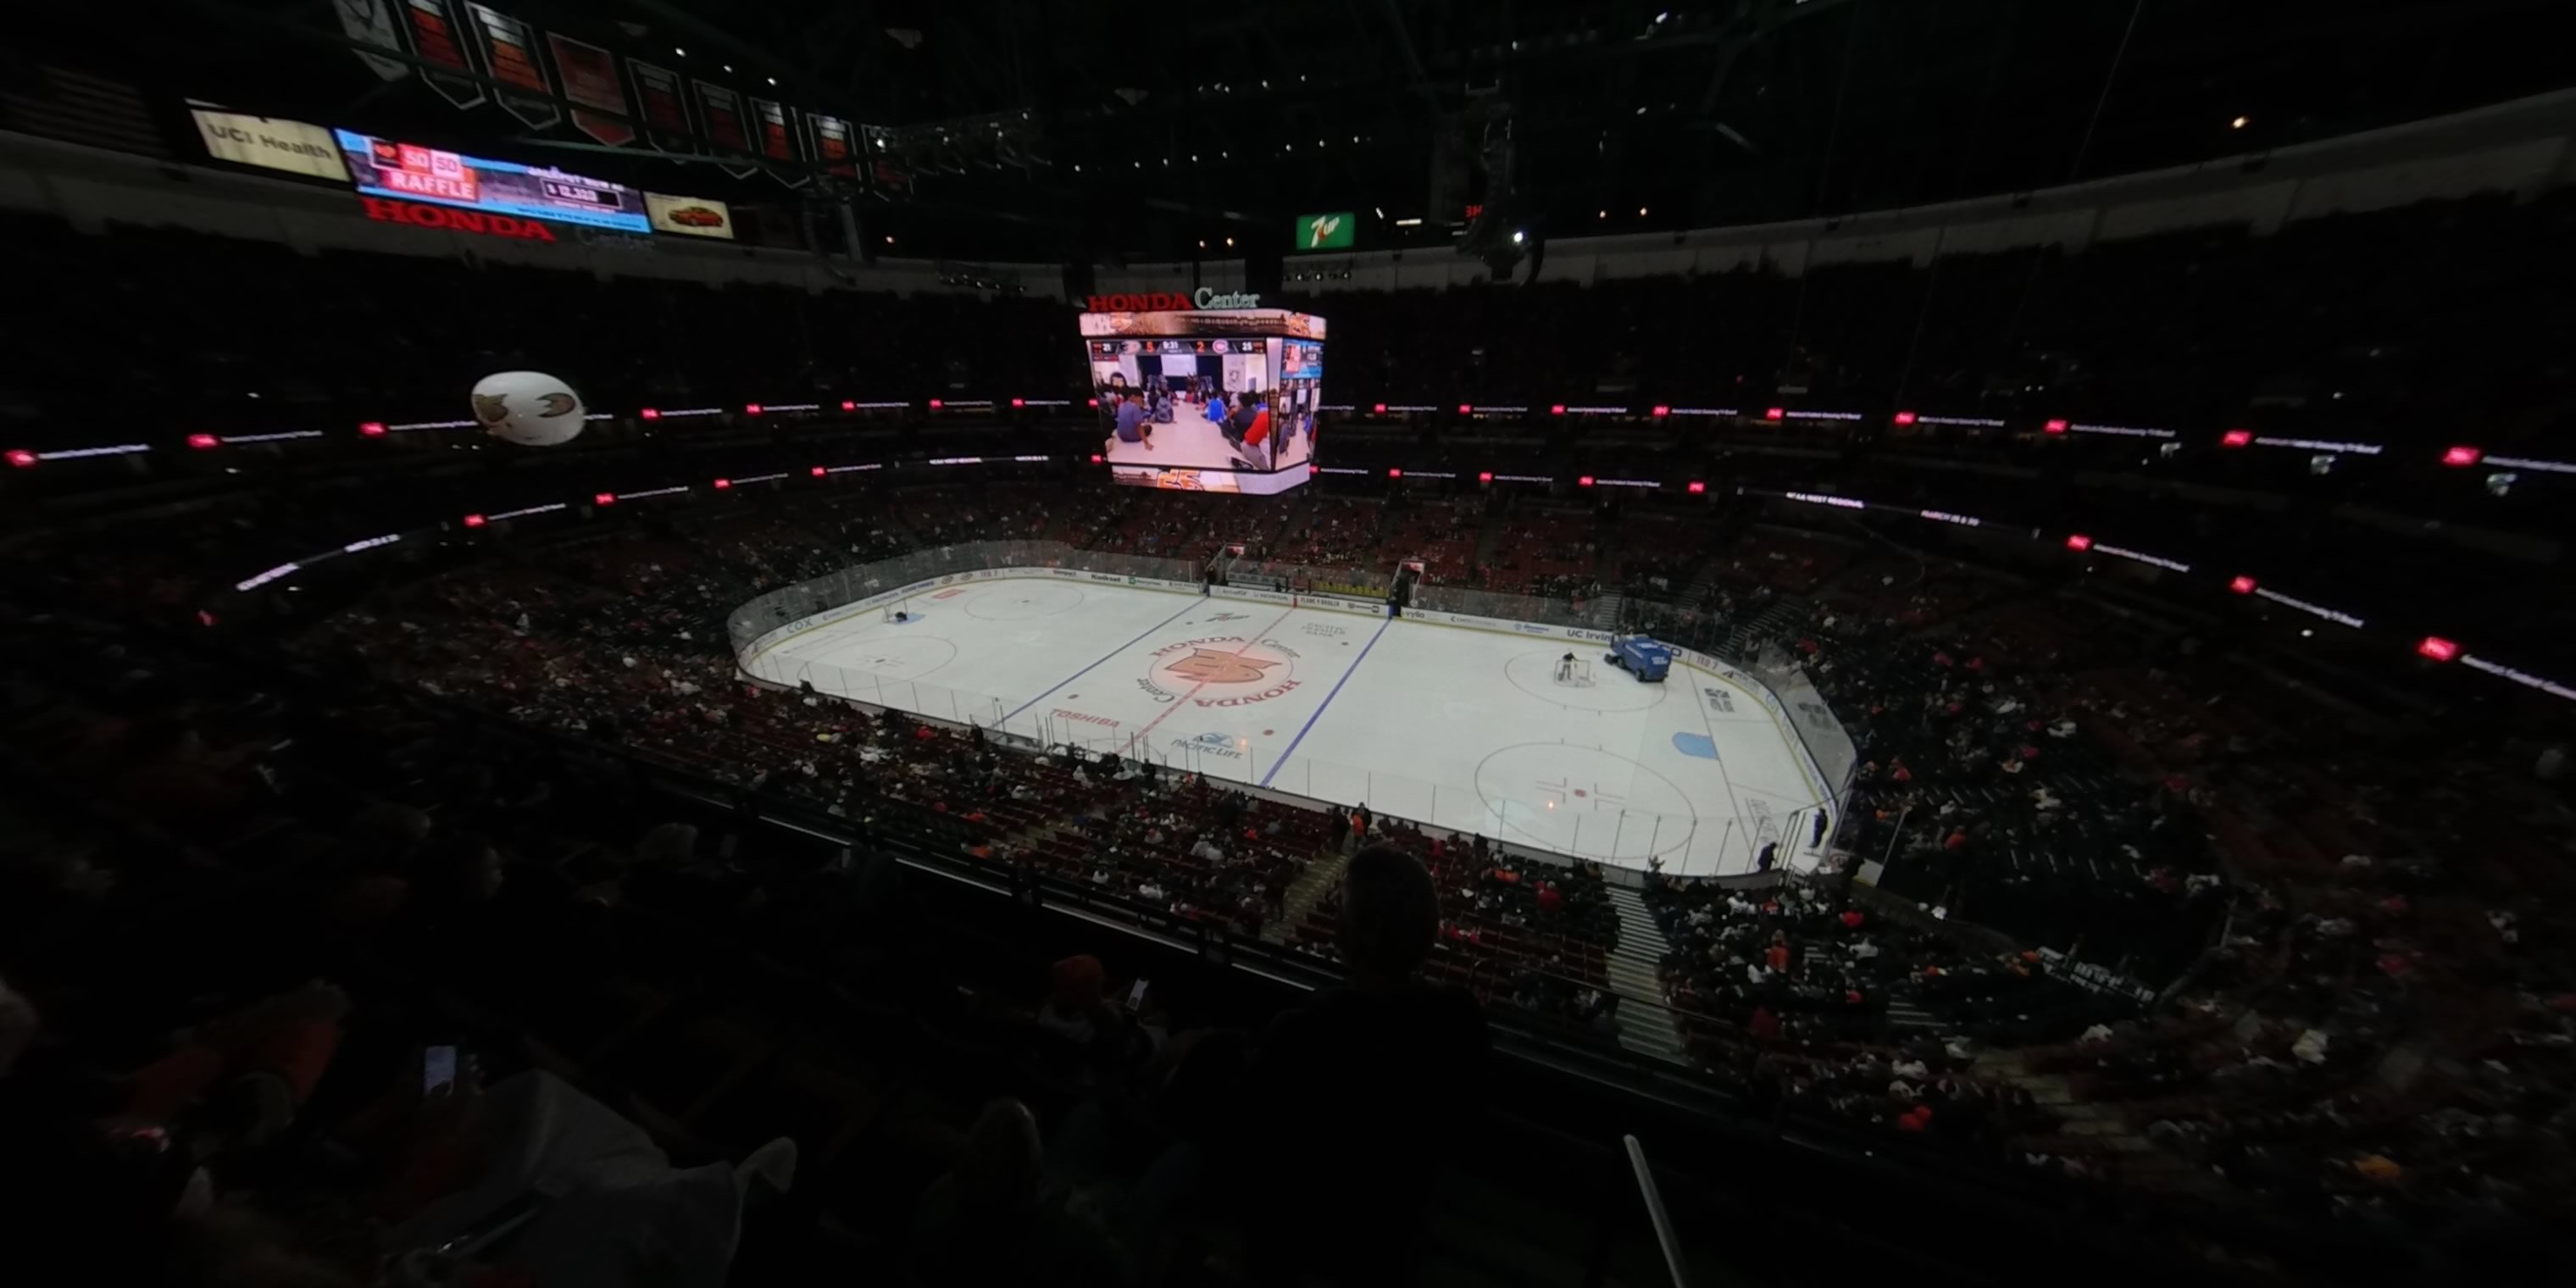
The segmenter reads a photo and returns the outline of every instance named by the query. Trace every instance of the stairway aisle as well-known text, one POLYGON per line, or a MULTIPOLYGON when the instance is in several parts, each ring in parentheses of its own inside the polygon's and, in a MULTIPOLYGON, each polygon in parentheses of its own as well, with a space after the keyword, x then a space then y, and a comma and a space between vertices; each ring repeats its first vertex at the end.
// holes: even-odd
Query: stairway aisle
POLYGON ((1614 591, 1598 597, 1590 606, 1587 618, 1589 626, 1606 631, 1617 632, 1623 628, 1625 597, 1622 593, 1614 591))
POLYGON ((1350 860, 1337 851, 1327 851, 1312 860, 1291 884, 1285 894, 1282 914, 1262 927, 1261 938, 1274 944, 1287 944, 1295 929, 1302 924, 1310 910, 1335 888, 1350 860))
POLYGON ((1630 1050, 1677 1062, 1687 1063, 1686 1047, 1669 1011, 1662 1006, 1663 994, 1658 971, 1659 962, 1670 946, 1637 891, 1614 885, 1607 892, 1620 920, 1619 945, 1605 962, 1612 991, 1625 999, 1618 1012, 1621 1044, 1630 1050))

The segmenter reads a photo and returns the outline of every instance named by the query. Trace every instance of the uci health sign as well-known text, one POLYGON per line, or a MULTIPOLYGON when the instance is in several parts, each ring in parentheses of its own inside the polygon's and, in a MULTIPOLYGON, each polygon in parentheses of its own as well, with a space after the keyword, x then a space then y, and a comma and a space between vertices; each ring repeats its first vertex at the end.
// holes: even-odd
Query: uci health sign
POLYGON ((211 157, 225 162, 267 168, 342 183, 351 179, 334 135, 324 128, 301 122, 258 117, 192 106, 191 113, 211 157))
POLYGON ((1354 244, 1356 221, 1354 212, 1345 212, 1298 215, 1294 228, 1293 249, 1300 252, 1350 249, 1354 244))

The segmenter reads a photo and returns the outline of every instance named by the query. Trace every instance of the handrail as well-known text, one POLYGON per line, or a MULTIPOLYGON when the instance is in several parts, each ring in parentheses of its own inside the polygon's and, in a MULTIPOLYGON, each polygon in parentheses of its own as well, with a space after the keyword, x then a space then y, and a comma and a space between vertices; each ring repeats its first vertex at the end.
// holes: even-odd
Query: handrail
POLYGON ((1663 1202, 1650 1165, 1636 1135, 1623 1135, 1623 1144, 1674 1288, 1689 1288, 1689 1281, 1675 1229, 1663 1202))

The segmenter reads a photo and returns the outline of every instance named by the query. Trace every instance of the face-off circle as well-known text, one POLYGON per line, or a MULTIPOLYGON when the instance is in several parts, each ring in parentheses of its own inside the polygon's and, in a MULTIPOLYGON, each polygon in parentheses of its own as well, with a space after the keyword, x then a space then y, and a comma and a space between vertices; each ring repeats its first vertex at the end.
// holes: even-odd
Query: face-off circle
POLYGON ((846 641, 842 647, 819 654, 801 666, 795 679, 813 681, 818 688, 847 693, 851 683, 863 689, 872 683, 920 679, 941 669, 958 657, 957 644, 937 637, 890 632, 882 638, 862 638, 846 641))
POLYGON ((1479 763, 1474 779, 1488 818, 1523 842, 1556 850, 1641 865, 1647 856, 1686 852, 1701 819, 1687 796, 1669 778, 1633 759, 1602 750, 1559 743, 1523 743, 1496 750, 1479 763))

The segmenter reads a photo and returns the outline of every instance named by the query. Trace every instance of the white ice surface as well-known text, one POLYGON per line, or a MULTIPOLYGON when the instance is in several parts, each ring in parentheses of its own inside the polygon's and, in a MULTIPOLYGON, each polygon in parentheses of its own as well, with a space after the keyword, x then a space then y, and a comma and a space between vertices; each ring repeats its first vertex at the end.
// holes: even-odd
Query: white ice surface
POLYGON ((1471 833, 1637 868, 1653 854, 1676 876, 1749 872, 1762 842, 1781 838, 1780 863, 1806 866, 1809 812, 1821 797, 1796 750, 1749 685, 1676 664, 1667 683, 1642 685, 1603 661, 1600 646, 1311 606, 1295 608, 1085 582, 1013 578, 975 582, 910 599, 911 623, 886 623, 873 611, 780 640, 747 663, 753 675, 939 717, 1161 761, 1166 765, 1471 833), (1592 659, 1591 685, 1557 684, 1555 662, 1570 648, 1592 659))

